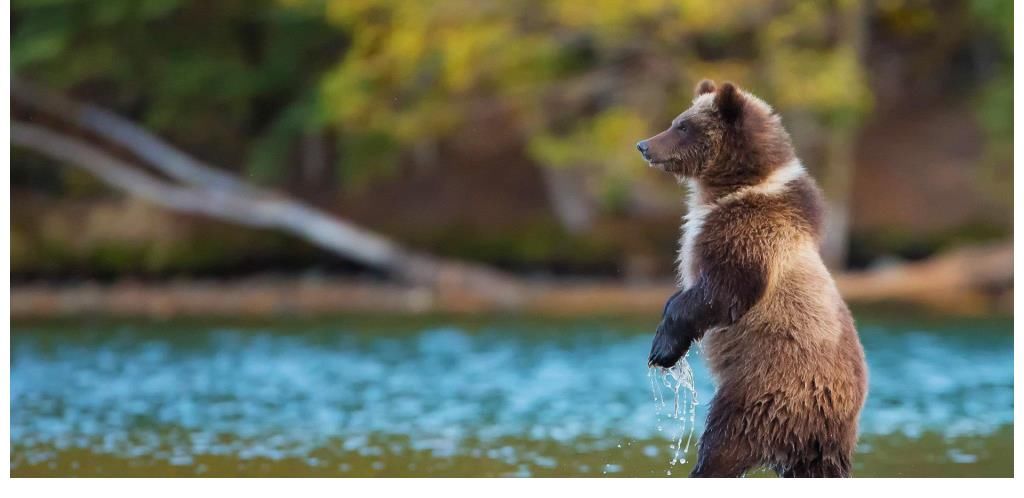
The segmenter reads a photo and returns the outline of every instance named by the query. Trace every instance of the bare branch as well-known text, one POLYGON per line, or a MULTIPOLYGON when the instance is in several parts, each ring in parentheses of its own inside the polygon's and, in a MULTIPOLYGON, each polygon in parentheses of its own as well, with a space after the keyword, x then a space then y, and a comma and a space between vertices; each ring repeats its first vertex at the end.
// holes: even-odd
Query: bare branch
POLYGON ((207 189, 234 190, 252 193, 265 192, 243 182, 234 176, 198 161, 128 120, 113 113, 93 105, 76 102, 14 76, 11 87, 12 98, 20 104, 40 112, 46 113, 93 133, 130 151, 167 175, 184 183, 207 189))
POLYGON ((59 161, 78 166, 90 172, 106 183, 164 207, 181 211, 195 211, 206 205, 206 199, 187 189, 171 186, 158 179, 139 171, 137 167, 90 146, 79 140, 70 138, 40 126, 12 120, 11 127, 11 145, 27 147, 59 161))
POLYGON ((274 228, 285 230, 333 252, 371 267, 401 271, 404 265, 403 259, 414 256, 381 237, 296 202, 280 197, 249 197, 235 192, 176 187, 142 172, 138 168, 82 141, 37 125, 13 121, 11 127, 12 144, 29 148, 65 163, 81 167, 95 175, 106 183, 169 209, 205 215, 253 227, 274 228))

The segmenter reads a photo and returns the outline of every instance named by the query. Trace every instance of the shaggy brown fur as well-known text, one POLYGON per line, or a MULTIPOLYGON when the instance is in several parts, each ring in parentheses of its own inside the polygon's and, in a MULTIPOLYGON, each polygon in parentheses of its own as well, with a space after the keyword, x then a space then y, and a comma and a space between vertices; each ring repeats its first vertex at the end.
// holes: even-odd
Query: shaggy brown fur
POLYGON ((819 189, 800 164, 778 115, 760 100, 728 83, 719 88, 705 80, 698 85, 693 106, 675 119, 669 129, 637 145, 650 164, 690 182, 690 207, 684 228, 679 261, 681 288, 668 300, 652 346, 649 364, 668 368, 677 362, 694 341, 702 341, 705 356, 718 384, 699 447, 699 459, 691 476, 738 476, 755 467, 768 467, 787 477, 849 477, 859 415, 866 396, 867 372, 862 349, 851 317, 817 251, 822 236, 823 204, 819 189))

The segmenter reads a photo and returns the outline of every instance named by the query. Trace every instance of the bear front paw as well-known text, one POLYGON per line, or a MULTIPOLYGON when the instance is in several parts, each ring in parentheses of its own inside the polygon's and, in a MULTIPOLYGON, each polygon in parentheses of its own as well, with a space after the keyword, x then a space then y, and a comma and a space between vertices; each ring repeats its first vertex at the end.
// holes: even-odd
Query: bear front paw
POLYGON ((670 368, 688 351, 691 341, 685 338, 684 335, 675 330, 671 330, 673 323, 668 320, 662 320, 658 327, 654 338, 649 356, 648 366, 656 366, 666 368, 670 368))

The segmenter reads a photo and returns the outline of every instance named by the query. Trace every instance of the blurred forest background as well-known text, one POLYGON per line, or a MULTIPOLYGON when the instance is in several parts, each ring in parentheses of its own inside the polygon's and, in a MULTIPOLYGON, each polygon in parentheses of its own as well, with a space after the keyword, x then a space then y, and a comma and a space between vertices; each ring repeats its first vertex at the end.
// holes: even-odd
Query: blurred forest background
MULTIPOLYGON (((856 274, 939 256, 960 247, 985 248, 949 264, 960 272, 1012 244, 1012 4, 1011 0, 736 1, 662 0, 448 1, 346 0, 13 0, 12 5, 12 276, 16 289, 96 282, 181 282, 295 276, 378 283, 394 276, 435 281, 445 272, 401 262, 438 258, 550 281, 590 279, 631 283, 671 281, 684 193, 672 179, 648 168, 632 147, 687 107, 700 78, 735 81, 779 109, 803 160, 827 193, 830 233, 823 251, 832 268, 856 274), (243 197, 287 204, 249 204, 243 197)), ((1012 263, 1004 250, 977 286, 1003 304, 1012 280, 1012 263)))

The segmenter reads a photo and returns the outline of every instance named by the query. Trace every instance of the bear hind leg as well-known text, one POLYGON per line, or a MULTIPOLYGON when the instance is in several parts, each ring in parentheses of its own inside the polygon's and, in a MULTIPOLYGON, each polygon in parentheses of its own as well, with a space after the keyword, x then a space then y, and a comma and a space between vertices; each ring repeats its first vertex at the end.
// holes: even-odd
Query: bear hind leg
POLYGON ((691 472, 690 477, 741 477, 750 469, 758 466, 759 462, 749 447, 734 441, 713 441, 703 437, 699 446, 697 464, 691 472))
POLYGON ((811 478, 840 478, 851 477, 851 461, 848 455, 841 451, 833 451, 824 454, 820 453, 810 458, 805 457, 797 460, 788 466, 779 469, 777 473, 782 477, 811 478))
POLYGON ((698 446, 698 457, 696 465, 689 477, 741 477, 750 469, 758 466, 760 462, 748 437, 742 431, 738 413, 723 409, 723 404, 717 399, 712 402, 705 430, 698 446))

